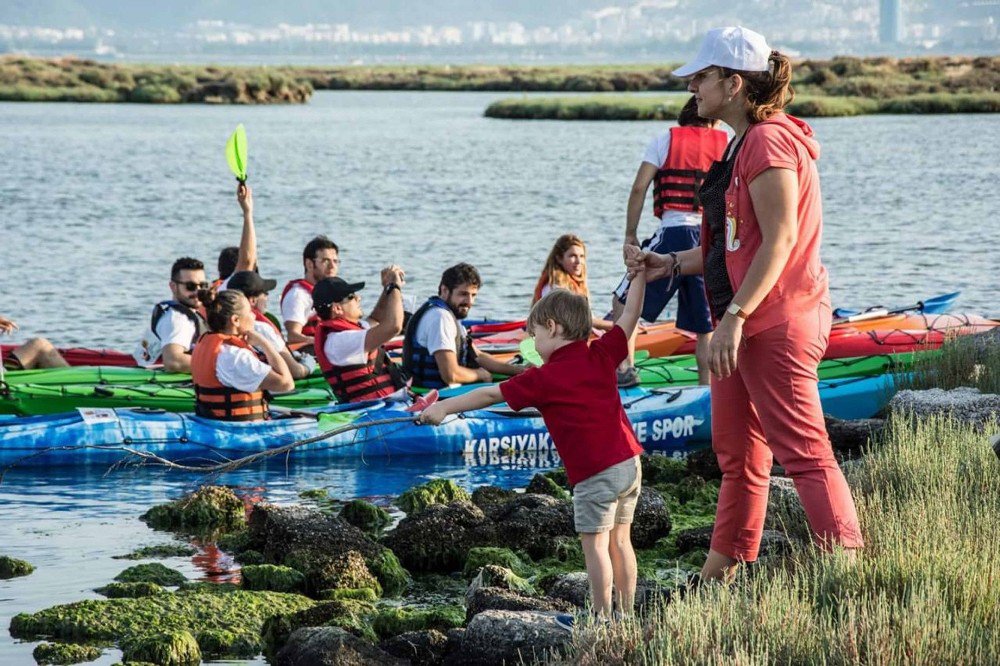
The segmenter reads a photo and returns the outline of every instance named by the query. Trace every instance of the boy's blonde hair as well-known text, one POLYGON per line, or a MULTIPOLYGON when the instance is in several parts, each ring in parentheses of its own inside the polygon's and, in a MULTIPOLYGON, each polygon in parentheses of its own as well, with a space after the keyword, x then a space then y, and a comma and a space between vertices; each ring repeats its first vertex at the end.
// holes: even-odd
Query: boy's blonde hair
POLYGON ((529 333, 534 325, 546 327, 548 322, 552 321, 561 326, 563 330, 563 337, 569 340, 586 340, 590 335, 593 322, 588 299, 563 288, 553 288, 550 292, 535 303, 530 312, 527 321, 527 326, 529 333))

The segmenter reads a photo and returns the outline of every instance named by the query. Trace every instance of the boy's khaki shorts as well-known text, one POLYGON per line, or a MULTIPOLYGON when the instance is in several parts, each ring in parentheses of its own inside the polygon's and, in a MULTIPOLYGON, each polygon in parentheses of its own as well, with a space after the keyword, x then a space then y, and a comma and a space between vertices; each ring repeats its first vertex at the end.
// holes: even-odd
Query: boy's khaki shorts
POLYGON ((633 522, 633 517, 641 486, 641 469, 639 455, 612 466, 575 485, 573 492, 573 500, 575 529, 579 533, 599 533, 611 530, 615 524, 628 524, 633 522))

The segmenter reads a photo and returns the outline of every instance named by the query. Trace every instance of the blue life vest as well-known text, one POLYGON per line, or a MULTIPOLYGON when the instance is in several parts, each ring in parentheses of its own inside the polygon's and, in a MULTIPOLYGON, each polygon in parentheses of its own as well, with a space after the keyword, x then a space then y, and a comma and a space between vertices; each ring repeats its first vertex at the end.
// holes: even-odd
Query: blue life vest
MULTIPOLYGON (((441 388, 445 385, 433 353, 416 342, 416 335, 424 315, 433 308, 441 308, 455 321, 457 328, 462 326, 447 303, 439 297, 435 296, 427 300, 413 315, 408 323, 403 344, 403 365, 406 373, 413 379, 413 386, 427 388, 441 388)), ((458 328, 455 344, 459 366, 470 368, 478 368, 470 336, 461 336, 461 328, 458 328)))

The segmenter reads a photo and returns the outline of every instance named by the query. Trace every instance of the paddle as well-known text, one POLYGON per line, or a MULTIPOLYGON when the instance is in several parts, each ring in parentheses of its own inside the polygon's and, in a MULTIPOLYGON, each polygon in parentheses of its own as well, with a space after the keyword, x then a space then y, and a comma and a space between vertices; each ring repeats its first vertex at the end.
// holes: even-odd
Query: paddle
POLYGON ((839 309, 834 312, 838 317, 832 322, 836 324, 849 323, 904 313, 916 310, 925 313, 937 313, 944 312, 957 298, 961 292, 953 292, 933 297, 923 301, 919 301, 915 304, 894 309, 878 308, 859 313, 855 311, 839 309))
POLYGON ((245 183, 247 179, 247 141, 245 129, 242 123, 237 125, 236 129, 227 141, 225 151, 227 161, 230 168, 237 180, 241 183, 245 183))

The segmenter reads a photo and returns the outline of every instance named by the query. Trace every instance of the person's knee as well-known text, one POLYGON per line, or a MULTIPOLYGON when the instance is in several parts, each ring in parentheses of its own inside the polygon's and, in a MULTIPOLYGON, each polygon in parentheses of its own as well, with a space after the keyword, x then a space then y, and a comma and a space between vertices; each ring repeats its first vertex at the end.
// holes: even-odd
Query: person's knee
POLYGON ((55 349, 51 342, 45 338, 37 337, 28 340, 22 348, 30 351, 35 354, 43 354, 51 352, 55 349))

